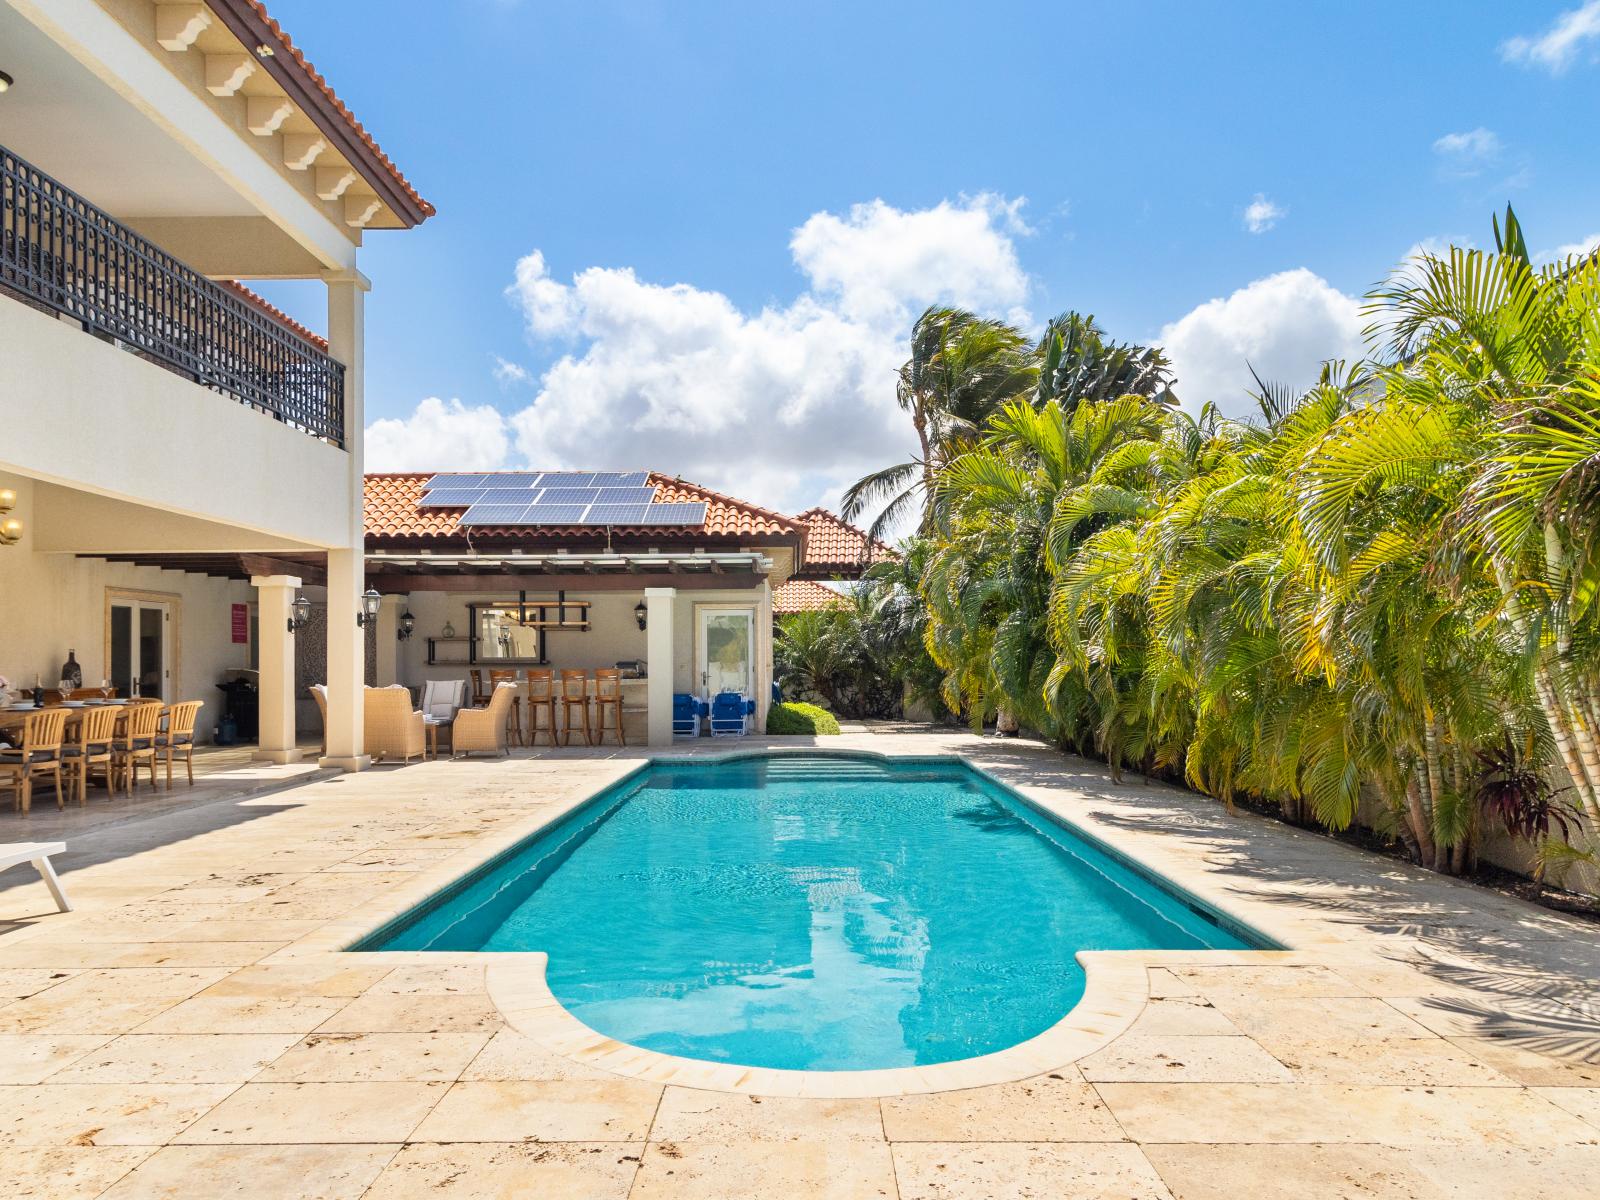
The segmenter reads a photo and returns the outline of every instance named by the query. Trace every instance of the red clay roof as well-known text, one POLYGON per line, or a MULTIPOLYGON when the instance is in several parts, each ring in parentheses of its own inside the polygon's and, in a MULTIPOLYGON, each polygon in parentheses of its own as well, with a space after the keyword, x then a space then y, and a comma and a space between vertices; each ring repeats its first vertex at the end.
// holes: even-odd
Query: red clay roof
MULTIPOLYGON (((460 526, 458 519, 464 509, 426 509, 418 507, 426 483, 436 472, 368 474, 365 479, 365 526, 368 540, 404 542, 452 541, 465 543, 580 540, 592 542, 605 535, 597 526, 539 527, 517 526, 460 526)), ((642 526, 613 529, 613 539, 641 540, 704 541, 707 537, 740 541, 799 541, 804 529, 796 519, 654 471, 648 481, 657 488, 658 502, 706 502, 708 515, 703 526, 642 526)))
POLYGON ((795 574, 814 576, 857 576, 867 566, 876 562, 897 557, 894 550, 885 543, 868 537, 865 531, 846 522, 826 508, 816 507, 800 514, 797 519, 805 525, 807 530, 805 549, 795 574))
POLYGON ((328 348, 327 339, 303 325, 239 282, 232 280, 220 280, 221 285, 234 292, 247 302, 278 323, 311 342, 326 353, 328 348))
MULTIPOLYGON (((363 166, 384 173, 416 212, 396 211, 396 216, 407 224, 415 224, 436 213, 434 206, 420 196, 393 162, 276 21, 259 0, 207 0, 211 6, 236 35, 264 33, 277 43, 269 60, 263 61, 268 71, 276 76, 278 63, 302 77, 314 99, 320 96, 335 119, 341 122, 365 152, 347 156, 358 172, 366 176, 363 166)), ((248 50, 255 51, 255 36, 241 37, 248 50)), ((321 127, 316 111, 307 111, 306 115, 321 127)), ((368 178, 382 195, 382 181, 368 178)), ((334 131, 323 130, 338 141, 334 131)), ((293 88, 286 87, 294 100, 293 88)))
POLYGON ((785 615, 805 611, 824 610, 845 604, 845 597, 835 590, 813 580, 797 578, 791 578, 773 589, 773 611, 775 615, 785 615))

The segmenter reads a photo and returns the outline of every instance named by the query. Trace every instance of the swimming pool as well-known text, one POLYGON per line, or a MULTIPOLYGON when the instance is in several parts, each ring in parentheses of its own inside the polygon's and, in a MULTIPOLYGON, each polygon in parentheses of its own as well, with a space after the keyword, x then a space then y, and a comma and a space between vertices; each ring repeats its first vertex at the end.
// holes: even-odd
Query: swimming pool
POLYGON ((960 759, 894 759, 834 754, 773 754, 714 761, 658 760, 353 947, 358 950, 545 951, 548 987, 575 1017, 612 1038, 666 1054, 762 1068, 860 1070, 940 1063, 998 1051, 1038 1034, 1061 1019, 1083 994, 1085 975, 1073 955, 1084 949, 1238 949, 1259 946, 1063 827, 960 759))

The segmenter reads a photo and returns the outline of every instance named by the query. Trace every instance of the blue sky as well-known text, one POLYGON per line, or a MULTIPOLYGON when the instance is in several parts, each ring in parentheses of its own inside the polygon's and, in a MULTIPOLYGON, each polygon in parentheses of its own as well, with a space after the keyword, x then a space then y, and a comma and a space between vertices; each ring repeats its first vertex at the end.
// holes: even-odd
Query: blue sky
MULTIPOLYGON (((1418 3, 696 3, 273 0, 272 11, 440 214, 417 230, 368 235, 368 447, 372 467, 650 466, 791 508, 834 499, 841 484, 902 451, 909 435, 893 408, 893 374, 906 324, 926 302, 957 301, 1034 326, 1068 307, 1094 313, 1115 337, 1168 342, 1185 399, 1238 407, 1246 358, 1280 379, 1308 379, 1320 358, 1359 348, 1359 296, 1415 245, 1488 237, 1489 213, 1514 203, 1536 250, 1553 252, 1600 234, 1600 161, 1591 144, 1600 98, 1600 0, 1418 3)), ((313 288, 263 284, 267 293, 318 327, 323 323, 313 288)))

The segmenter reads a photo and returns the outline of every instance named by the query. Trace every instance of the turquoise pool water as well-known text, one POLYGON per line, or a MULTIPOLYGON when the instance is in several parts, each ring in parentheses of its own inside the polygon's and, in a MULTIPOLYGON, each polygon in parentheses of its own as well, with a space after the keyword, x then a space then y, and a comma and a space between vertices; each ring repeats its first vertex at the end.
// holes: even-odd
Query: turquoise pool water
POLYGON ((844 1070, 938 1063, 996 1051, 1038 1034, 1064 1016, 1082 995, 1085 978, 1073 955, 1081 949, 1244 947, 1248 944, 1168 892, 1058 825, 985 776, 954 759, 885 760, 825 755, 766 755, 713 763, 660 760, 375 935, 356 949, 546 951, 549 988, 576 1017, 610 1037, 665 1053, 763 1067, 844 1070))

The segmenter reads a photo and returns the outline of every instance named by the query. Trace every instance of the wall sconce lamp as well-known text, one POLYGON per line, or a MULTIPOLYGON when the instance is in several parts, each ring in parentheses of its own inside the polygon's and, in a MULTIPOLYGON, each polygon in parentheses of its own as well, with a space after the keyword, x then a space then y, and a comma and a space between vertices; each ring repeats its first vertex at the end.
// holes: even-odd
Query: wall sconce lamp
POLYGON ((301 595, 296 598, 291 605, 292 613, 287 622, 288 631, 292 634, 303 628, 309 623, 312 605, 309 599, 301 595))
POLYGON ((4 71, 0 71, 0 93, 8 91, 15 81, 12 76, 4 71))
POLYGON ((362 610, 356 616, 357 627, 363 627, 370 623, 375 622, 381 606, 381 596, 376 590, 370 588, 361 596, 362 610))
POLYGON ((408 608, 399 618, 397 633, 397 640, 402 641, 409 640, 413 635, 416 621, 408 608))
POLYGON ((642 631, 646 630, 648 609, 645 601, 641 600, 634 606, 633 612, 636 619, 639 630, 642 631))
MULTIPOLYGON (((11 545, 20 540, 23 530, 23 524, 18 518, 7 517, 0 521, 0 545, 11 545)), ((10 513, 16 502, 16 493, 10 488, 0 488, 0 515, 10 513)))

